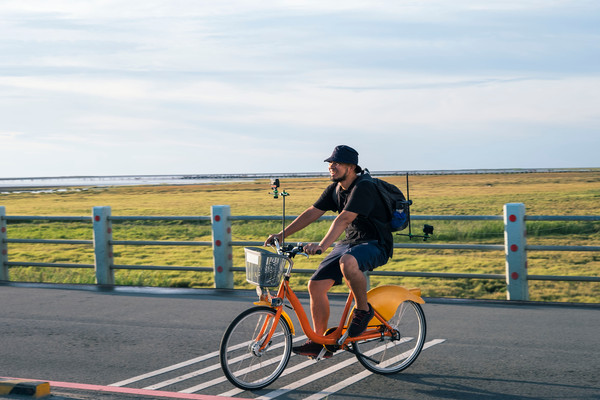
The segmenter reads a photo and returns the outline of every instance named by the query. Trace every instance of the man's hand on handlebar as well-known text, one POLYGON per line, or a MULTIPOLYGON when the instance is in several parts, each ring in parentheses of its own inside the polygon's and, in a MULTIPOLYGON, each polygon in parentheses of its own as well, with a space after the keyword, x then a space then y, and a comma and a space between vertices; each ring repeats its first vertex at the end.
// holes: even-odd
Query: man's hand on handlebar
POLYGON ((307 254, 312 255, 319 254, 323 253, 324 250, 319 244, 315 243, 309 243, 305 245, 304 246, 304 252, 307 254))
POLYGON ((269 246, 274 244, 276 238, 278 242, 281 243, 283 242, 283 234, 281 233, 277 233, 279 234, 272 234, 268 237, 264 243, 264 246, 269 246))

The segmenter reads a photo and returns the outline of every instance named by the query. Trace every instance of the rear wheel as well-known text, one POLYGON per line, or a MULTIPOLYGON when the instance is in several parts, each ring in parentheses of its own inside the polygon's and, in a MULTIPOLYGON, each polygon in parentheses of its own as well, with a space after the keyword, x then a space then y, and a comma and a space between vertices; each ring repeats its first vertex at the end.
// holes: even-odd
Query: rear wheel
POLYGON ((228 380, 236 386, 245 390, 250 390, 263 388, 269 385, 279 377, 285 368, 291 355, 292 339, 290 327, 284 318, 275 319, 276 311, 268 307, 255 307, 245 311, 235 318, 224 334, 220 347, 220 360, 223 371, 228 380), (275 331, 269 342, 265 344, 266 336, 275 323, 275 331))
POLYGON ((391 337, 387 335, 383 337, 354 343, 353 345, 356 351, 356 356, 361 364, 370 371, 380 374, 390 374, 399 372, 407 368, 415 361, 423 347, 426 334, 426 320, 421 306, 417 303, 408 300, 401 303, 393 316, 388 322, 392 326, 393 330, 391 337))

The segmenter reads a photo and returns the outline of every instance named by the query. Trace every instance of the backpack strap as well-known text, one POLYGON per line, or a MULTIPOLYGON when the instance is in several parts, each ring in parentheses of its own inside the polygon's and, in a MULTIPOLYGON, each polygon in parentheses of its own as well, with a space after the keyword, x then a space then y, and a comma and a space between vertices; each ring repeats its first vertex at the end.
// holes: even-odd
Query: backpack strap
MULTIPOLYGON (((333 198, 334 202, 337 206, 338 210, 338 213, 342 211, 340 200, 340 196, 341 188, 339 184, 340 183, 337 183, 334 191, 333 192, 333 198)), ((368 170, 364 169, 363 169, 359 175, 357 177, 353 184, 354 188, 361 180, 368 179, 373 179, 370 175, 368 170)))

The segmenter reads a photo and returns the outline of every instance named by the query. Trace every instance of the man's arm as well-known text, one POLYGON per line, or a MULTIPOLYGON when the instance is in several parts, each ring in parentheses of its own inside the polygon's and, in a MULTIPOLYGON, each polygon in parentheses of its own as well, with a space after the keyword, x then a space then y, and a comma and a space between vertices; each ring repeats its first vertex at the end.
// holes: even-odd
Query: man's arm
POLYGON ((352 221, 358 216, 358 214, 350 211, 343 210, 334 221, 331 225, 326 235, 319 244, 312 243, 305 246, 305 251, 309 254, 316 254, 319 250, 322 252, 326 251, 341 235, 352 221))
POLYGON ((282 242, 284 234, 285 232, 285 237, 291 236, 293 234, 303 229, 321 217, 325 212, 325 211, 312 206, 307 209, 301 214, 291 223, 285 228, 284 232, 280 232, 277 234, 273 234, 268 237, 264 244, 265 246, 273 243, 273 239, 277 238, 279 242, 282 242))

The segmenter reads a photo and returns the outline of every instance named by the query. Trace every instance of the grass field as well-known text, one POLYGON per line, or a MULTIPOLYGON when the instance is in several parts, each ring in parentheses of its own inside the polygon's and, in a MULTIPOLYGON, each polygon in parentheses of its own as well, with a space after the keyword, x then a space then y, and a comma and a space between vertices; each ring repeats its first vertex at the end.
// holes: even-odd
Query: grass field
MULTIPOLYGON (((526 204, 527 215, 600 215, 600 171, 548 173, 459 175, 418 175, 410 177, 413 215, 501 215, 504 203, 519 202, 526 204)), ((0 194, 0 206, 5 206, 7 215, 60 215, 81 216, 90 215, 93 206, 111 206, 113 215, 210 215, 212 205, 229 204, 233 215, 280 215, 281 199, 275 200, 269 193, 269 183, 266 179, 251 182, 174 186, 135 186, 102 188, 50 193, 20 193, 0 194)), ((394 257, 382 270, 442 272, 505 273, 504 253, 495 251, 413 250, 396 249, 394 257)), ((371 277, 372 285, 390 283, 422 287, 424 296, 501 299, 506 297, 504 281, 469 279, 440 279, 371 277)), ((115 246, 115 264, 140 265, 212 266, 212 252, 209 247, 140 246, 115 246)), ((194 222, 120 222, 113 225, 115 240, 176 240, 211 241, 210 223, 194 222)), ((527 222, 528 245, 600 245, 600 222, 527 222)), ((593 252, 528 252, 528 273, 538 275, 598 275, 600 271, 600 254, 593 252)), ((434 243, 472 243, 503 244, 503 226, 501 221, 423 221, 435 226, 434 243)), ((78 263, 93 264, 93 249, 84 245, 9 244, 9 261, 78 263)), ((116 271, 117 284, 192 287, 213 287, 211 273, 135 271, 116 271)), ((92 239, 91 225, 84 223, 37 222, 8 224, 8 238, 92 239)), ((589 302, 600 303, 600 283, 531 282, 530 295, 531 300, 589 302)), ((93 269, 15 267, 9 270, 12 281, 94 283, 93 269)), ((296 215, 312 204, 328 182, 325 178, 282 180, 282 187, 291 194, 286 201, 288 215, 296 215)), ((233 240, 263 240, 267 235, 280 229, 280 222, 234 222, 232 230, 233 240)), ((330 222, 318 222, 289 239, 295 241, 319 241, 326 232, 330 222)), ((298 268, 315 268, 321 257, 298 261, 298 268)), ((243 266, 243 248, 234 248, 234 266, 243 266)), ((293 284, 298 290, 305 287, 308 276, 296 275, 293 284)), ((404 189, 406 178, 398 176, 384 178, 404 189)), ((242 274, 236 274, 236 287, 248 287, 242 274)), ((405 237, 397 236, 396 242, 408 241, 405 237)))

